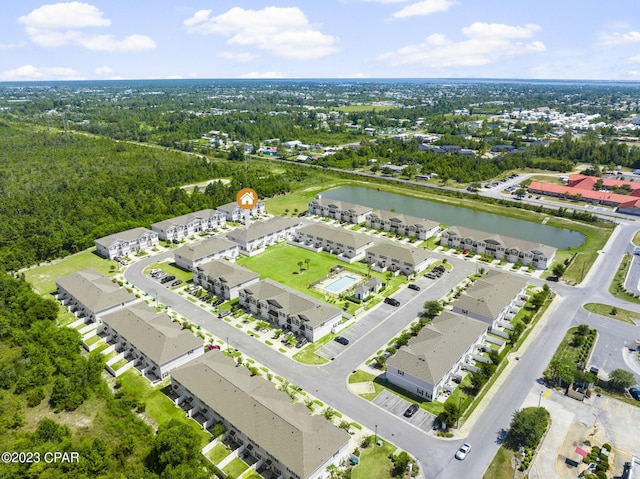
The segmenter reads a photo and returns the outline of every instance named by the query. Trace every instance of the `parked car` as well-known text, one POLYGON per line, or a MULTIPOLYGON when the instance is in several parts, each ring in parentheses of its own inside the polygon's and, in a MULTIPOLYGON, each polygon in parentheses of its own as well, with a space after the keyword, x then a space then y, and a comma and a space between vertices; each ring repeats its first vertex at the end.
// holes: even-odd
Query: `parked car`
POLYGON ((468 454, 471 448, 471 445, 467 443, 464 443, 455 454, 455 458, 459 460, 464 460, 468 454))
POLYGON ((415 291, 419 291, 422 289, 419 286, 414 283, 412 283, 408 285, 408 288, 413 290, 415 291))
POLYGON ((401 303, 396 299, 387 297, 384 301, 387 304, 391 305, 395 307, 399 307, 401 303))
POLYGON ((174 244, 180 244, 180 241, 177 239, 173 239, 172 242, 174 244))
POLYGON ((418 405, 414 404, 411 404, 404 413, 404 416, 408 418, 412 417, 418 410, 419 409, 418 405))
POLYGON ((180 279, 176 280, 171 283, 171 287, 176 287, 182 284, 182 280, 178 280, 180 279))
POLYGON ((349 344, 349 340, 347 338, 340 336, 338 336, 333 340, 345 346, 349 344))
POLYGON ((630 395, 636 400, 640 401, 640 387, 634 386, 635 387, 631 387, 629 390, 630 395))
POLYGON ((160 281, 163 284, 165 284, 174 280, 175 280, 175 276, 171 275, 163 277, 160 281))
POLYGON ((295 347, 297 348, 301 348, 308 342, 307 338, 302 338, 296 343, 295 347))

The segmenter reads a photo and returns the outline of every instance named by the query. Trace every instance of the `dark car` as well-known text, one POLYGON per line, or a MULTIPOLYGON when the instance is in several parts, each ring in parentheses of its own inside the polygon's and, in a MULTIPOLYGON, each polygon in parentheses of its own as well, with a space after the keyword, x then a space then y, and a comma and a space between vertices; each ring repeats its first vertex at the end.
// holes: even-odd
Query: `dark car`
POLYGON ((640 388, 633 386, 635 387, 631 387, 629 390, 630 395, 636 400, 640 401, 640 388))
POLYGON ((418 410, 420 408, 415 404, 411 404, 404 413, 404 416, 408 418, 412 417, 418 410))
POLYGON ((399 307, 401 302, 396 299, 392 298, 387 297, 389 298, 385 298, 384 302, 395 307, 399 307))
POLYGON ((333 340, 343 345, 347 345, 349 344, 349 340, 347 338, 340 336, 338 336, 333 340))
POLYGON ((413 283, 412 283, 408 285, 408 288, 413 290, 415 291, 419 291, 422 289, 419 286, 413 283))
POLYGON ((172 287, 176 287, 182 284, 182 280, 178 280, 180 279, 173 281, 171 284, 172 287))
POLYGON ((161 279, 161 283, 164 284, 175 280, 176 279, 175 276, 171 275, 167 276, 166 276, 161 279))
POLYGON ((176 244, 180 244, 180 241, 178 239, 174 239, 173 238, 172 243, 178 245, 176 244))

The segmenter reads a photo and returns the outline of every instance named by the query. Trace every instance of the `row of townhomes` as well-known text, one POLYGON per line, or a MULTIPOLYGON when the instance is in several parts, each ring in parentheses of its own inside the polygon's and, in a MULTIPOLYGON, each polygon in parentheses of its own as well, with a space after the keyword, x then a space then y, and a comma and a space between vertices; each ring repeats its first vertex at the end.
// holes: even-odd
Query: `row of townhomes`
POLYGON ((342 317, 342 310, 323 301, 319 300, 269 279, 265 279, 239 291, 239 305, 255 316, 269 322, 275 327, 292 332, 299 337, 305 337, 308 341, 313 342, 334 331, 341 325, 342 317))
POLYGON ((329 218, 342 222, 357 224, 364 222, 368 214, 372 212, 372 208, 337 200, 325 199, 321 195, 317 195, 315 199, 308 204, 308 213, 329 218))
POLYGON ((374 212, 372 208, 346 202, 323 198, 320 194, 308 204, 308 213, 316 215, 326 217, 340 221, 355 224, 364 223, 367 227, 389 232, 404 236, 413 237, 420 240, 424 240, 436 234, 439 229, 439 223, 429 220, 384 210, 374 212))
POLYGON ((145 228, 139 227, 114 234, 95 240, 96 250, 99 255, 107 259, 112 259, 149 250, 158 245, 159 238, 157 233, 145 228))
POLYGON ((455 226, 444 231, 441 236, 441 245, 470 251, 477 254, 487 254, 497 259, 504 259, 509 262, 514 263, 519 262, 524 265, 531 265, 534 269, 544 270, 552 263, 557 248, 541 244, 496 234, 492 234, 468 228, 455 226))
POLYGON ((335 255, 341 260, 348 263, 352 263, 359 260, 372 265, 372 269, 379 272, 391 271, 409 276, 421 272, 433 261, 426 250, 408 245, 398 244, 385 241, 376 243, 369 235, 329 226, 319 223, 300 228, 291 244, 315 251, 325 251, 335 255))
POLYGON ((292 218, 274 217, 264 221, 257 221, 243 228, 238 228, 226 235, 227 239, 238 244, 240 249, 240 253, 247 256, 254 256, 264 251, 266 247, 277 243, 283 241, 291 240, 294 236, 301 223, 300 220, 292 218))
POLYGON ((222 212, 210 209, 206 209, 152 224, 152 231, 156 232, 160 240, 168 241, 184 239, 203 232, 213 231, 213 229, 223 227, 226 223, 226 215, 222 212))
POLYGON ((83 341, 89 350, 97 346, 99 342, 88 340, 96 335, 109 347, 101 352, 106 353, 116 350, 118 354, 107 362, 107 368, 112 374, 117 375, 110 366, 122 359, 128 359, 128 365, 118 369, 118 375, 131 367, 136 367, 147 377, 152 380, 160 380, 168 376, 169 371, 204 352, 204 342, 188 330, 184 330, 165 313, 159 313, 109 278, 91 269, 60 277, 56 281, 57 289, 56 298, 79 318, 70 327, 87 325, 79 330, 83 337, 83 341))
POLYGON ((440 395, 455 388, 454 382, 460 382, 465 371, 477 371, 476 363, 489 361, 482 354, 494 345, 501 350, 509 336, 508 332, 514 327, 509 323, 527 300, 525 280, 502 272, 490 271, 480 280, 471 285, 453 305, 452 311, 445 311, 422 330, 387 361, 386 378, 393 384, 430 401, 436 400, 440 395))
POLYGON ((349 263, 364 259, 366 253, 366 249, 374 244, 372 238, 368 236, 341 228, 332 227, 321 223, 301 227, 298 231, 293 244, 316 252, 325 251, 335 255, 342 261, 349 263))
POLYGON ((301 403, 292 403, 290 397, 259 376, 253 376, 246 368, 238 367, 234 360, 217 351, 212 351, 171 373, 171 395, 175 404, 180 406, 205 429, 212 429, 217 423, 225 427, 225 434, 215 442, 222 440, 248 461, 257 472, 269 477, 284 479, 321 479, 326 477, 326 468, 332 464, 338 466, 350 457, 349 445, 350 437, 348 433, 336 427, 320 415, 310 415, 308 409, 301 403))
POLYGON ((193 281, 195 285, 200 286, 210 293, 225 300, 230 300, 238 298, 240 290, 251 286, 259 281, 259 275, 247 269, 225 260, 213 260, 195 268, 193 272, 193 281))
POLYGON ((200 266, 210 261, 218 259, 224 259, 233 260, 238 257, 240 250, 239 244, 220 237, 212 237, 194 244, 182 246, 174 251, 174 259, 177 266, 188 271, 194 271, 200 266))
POLYGON ((257 204, 252 209, 244 209, 239 206, 236 201, 225 204, 217 207, 216 211, 224 214, 227 221, 231 221, 238 222, 243 221, 247 214, 251 217, 255 217, 266 213, 265 205, 262 200, 258 200, 257 204))

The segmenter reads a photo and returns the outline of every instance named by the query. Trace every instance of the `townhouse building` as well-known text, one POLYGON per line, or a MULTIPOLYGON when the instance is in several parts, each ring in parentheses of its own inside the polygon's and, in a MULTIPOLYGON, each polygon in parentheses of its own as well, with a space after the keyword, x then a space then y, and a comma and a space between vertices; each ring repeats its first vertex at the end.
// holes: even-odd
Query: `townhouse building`
POLYGON ((213 260, 194 268, 193 282, 215 296, 227 300, 238 298, 240 289, 251 286, 259 281, 259 275, 247 269, 225 260, 213 260))
POLYGON ((215 259, 227 259, 232 260, 238 257, 240 249, 238 244, 221 237, 213 237, 191 245, 185 245, 175 250, 174 255, 174 259, 177 266, 189 271, 194 271, 197 267, 215 259))
POLYGON ((298 230, 295 238, 292 242, 292 244, 315 251, 325 251, 335 255, 340 259, 350 263, 358 260, 364 257, 367 248, 373 245, 373 241, 369 236, 342 228, 329 226, 320 223, 302 227, 298 230))
POLYGON ((439 223, 425 219, 383 210, 378 210, 367 215, 365 219, 365 223, 367 227, 394 233, 398 235, 413 237, 420 240, 424 240, 436 234, 439 228, 439 223))
POLYGON ((267 321, 275 327, 292 332, 299 337, 304 337, 310 342, 314 342, 332 332, 341 325, 342 317, 342 310, 317 299, 269 279, 265 279, 246 288, 241 289, 239 293, 239 305, 256 317, 267 321))
POLYGON ((254 207, 250 209, 243 209, 234 201, 217 207, 216 210, 225 216, 226 221, 230 221, 239 222, 244 220, 247 214, 252 217, 265 214, 266 212, 265 203, 261 200, 258 201, 254 207))
POLYGON ((238 228, 226 235, 227 239, 238 244, 241 254, 248 256, 252 256, 260 253, 267 247, 282 241, 291 240, 302 223, 297 219, 292 218, 274 217, 264 221, 257 221, 243 228, 238 228))
POLYGON ((273 384, 259 376, 253 376, 245 367, 238 367, 235 361, 214 350, 192 362, 173 371, 171 375, 171 397, 188 415, 198 421, 205 430, 222 423, 225 430, 223 441, 232 445, 236 454, 242 457, 250 457, 254 469, 268 477, 283 479, 326 479, 327 467, 331 465, 339 466, 350 458, 349 443, 350 435, 332 424, 320 415, 310 415, 308 410, 302 403, 293 403, 287 394, 276 389, 273 384))
POLYGON ((107 344, 120 354, 124 358, 132 362, 137 369, 146 377, 153 381, 165 379, 173 369, 189 362, 204 353, 204 341, 187 329, 183 329, 179 322, 173 322, 170 316, 165 313, 160 313, 142 301, 119 310, 106 314, 102 318, 102 325, 98 332, 107 344))
POLYGON ((556 248, 550 246, 496 234, 488 233, 464 227, 455 226, 444 231, 441 236, 441 245, 470 251, 479 255, 487 254, 497 259, 504 259, 511 263, 519 262, 524 265, 530 265, 536 269, 542 270, 547 268, 552 262, 556 252, 556 248))
POLYGON ((430 401, 436 400, 443 392, 453 390, 453 380, 459 381, 464 369, 475 370, 475 361, 480 357, 487 331, 487 323, 445 311, 441 315, 433 319, 432 323, 423 327, 419 333, 387 360, 386 379, 391 383, 411 393, 430 401))
POLYGON ((158 233, 141 227, 128 230, 97 239, 95 242, 97 253, 104 258, 109 259, 125 256, 139 252, 148 250, 158 245, 158 233))
POLYGON ((382 242, 368 248, 364 262, 371 264, 374 271, 383 272, 387 271, 396 272, 409 276, 419 273, 428 267, 434 261, 428 251, 408 245, 392 243, 393 242, 382 242))
POLYGON ((221 212, 210 209, 206 209, 176 217, 152 224, 152 231, 156 232, 160 240, 168 241, 177 240, 190 237, 196 234, 203 232, 211 231, 216 228, 223 227, 226 223, 226 216, 221 212))
POLYGON ((316 198, 308 204, 308 213, 329 218, 342 222, 357 224, 364 222, 367 214, 371 212, 372 208, 347 202, 324 198, 320 195, 316 195, 316 198))
POLYGON ((137 300, 135 295, 118 285, 114 280, 99 273, 93 267, 85 270, 67 275, 56 279, 57 292, 56 297, 59 301, 78 317, 88 323, 99 321, 100 315, 108 313, 124 307, 137 300))

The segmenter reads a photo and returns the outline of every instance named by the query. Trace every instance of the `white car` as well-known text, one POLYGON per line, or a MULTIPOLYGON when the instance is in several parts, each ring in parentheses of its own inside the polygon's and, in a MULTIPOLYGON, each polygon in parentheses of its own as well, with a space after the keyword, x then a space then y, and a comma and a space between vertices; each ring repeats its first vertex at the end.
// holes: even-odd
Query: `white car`
POLYGON ((464 443, 455 454, 455 458, 459 460, 464 460, 469 452, 471 448, 471 445, 467 443, 464 443))

